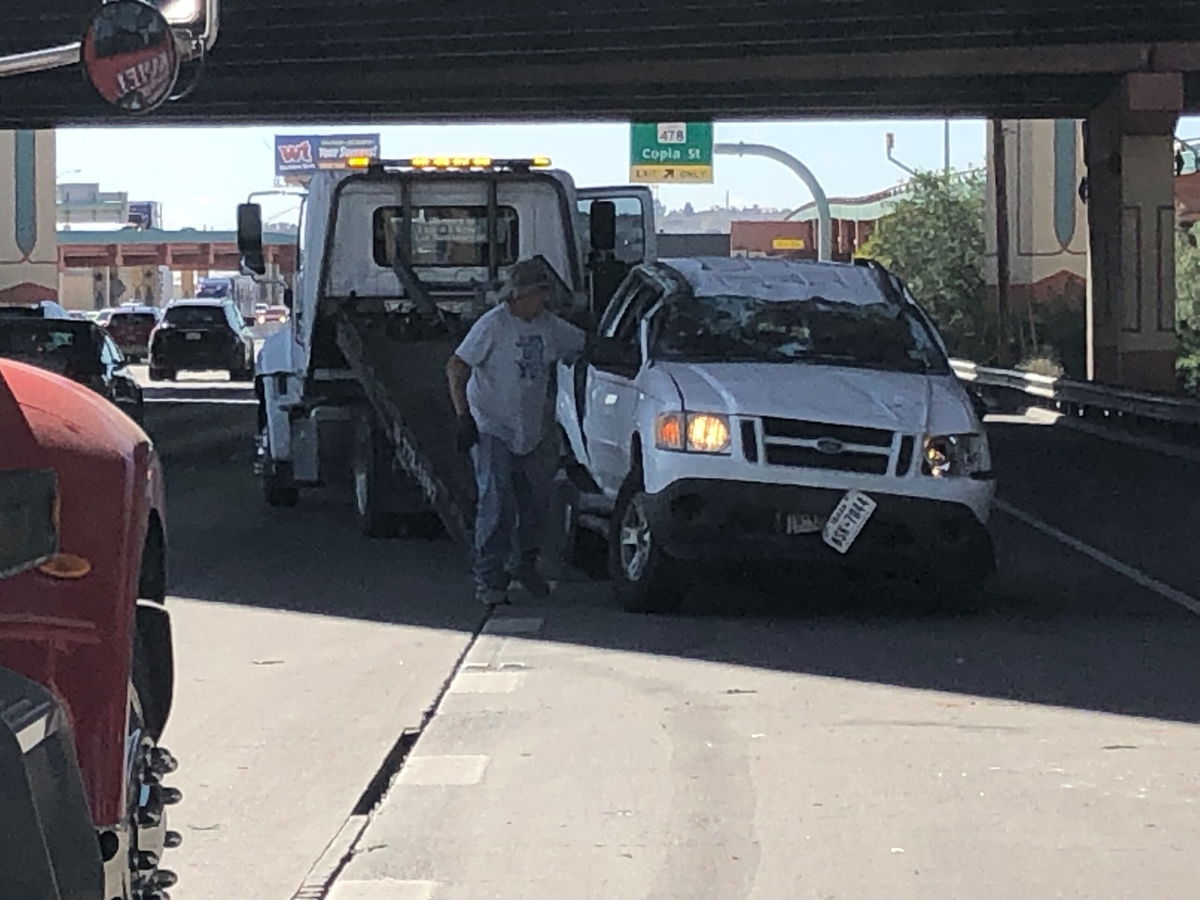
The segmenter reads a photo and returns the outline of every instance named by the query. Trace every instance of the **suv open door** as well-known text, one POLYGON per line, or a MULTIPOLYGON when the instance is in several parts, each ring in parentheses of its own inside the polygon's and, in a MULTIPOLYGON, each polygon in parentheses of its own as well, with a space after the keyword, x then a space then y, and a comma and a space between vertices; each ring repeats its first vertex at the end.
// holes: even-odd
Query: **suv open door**
POLYGON ((592 312, 597 322, 612 295, 632 266, 655 260, 657 254, 653 195, 647 186, 620 186, 577 189, 578 227, 587 267, 592 312))

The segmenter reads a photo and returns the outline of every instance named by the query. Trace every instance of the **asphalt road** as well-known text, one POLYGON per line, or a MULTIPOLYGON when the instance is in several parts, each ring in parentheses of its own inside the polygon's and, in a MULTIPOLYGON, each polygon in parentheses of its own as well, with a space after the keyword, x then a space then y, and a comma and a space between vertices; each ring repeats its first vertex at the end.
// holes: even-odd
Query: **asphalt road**
POLYGON ((1154 586, 1194 591, 1194 532, 1162 506, 1186 508, 1196 486, 1150 479, 1147 472, 1187 478, 1154 455, 1015 420, 995 432, 1005 500, 1025 518, 999 511, 994 521, 1002 571, 981 612, 961 616, 921 614, 878 589, 795 571, 710 579, 674 617, 633 616, 616 610, 603 583, 568 582, 549 603, 522 602, 486 619, 472 603, 462 556, 446 541, 369 541, 358 536, 341 498, 307 494, 295 511, 266 509, 249 469, 254 412, 245 387, 195 385, 149 393, 149 425, 168 458, 172 585, 180 672, 177 705, 165 741, 180 758, 184 800, 171 814, 186 842, 167 859, 181 876, 174 898, 472 898, 829 898, 1196 897, 1193 856, 1200 845, 1200 679, 1200 621, 1154 586), (1146 576, 1141 584, 1029 522, 1060 531, 1146 576))

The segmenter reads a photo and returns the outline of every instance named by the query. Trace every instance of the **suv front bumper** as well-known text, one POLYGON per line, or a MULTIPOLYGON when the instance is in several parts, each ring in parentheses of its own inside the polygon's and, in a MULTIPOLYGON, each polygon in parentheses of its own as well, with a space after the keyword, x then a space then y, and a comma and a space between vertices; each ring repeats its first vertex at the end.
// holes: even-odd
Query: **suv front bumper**
POLYGON ((657 494, 646 495, 646 509, 652 533, 669 554, 677 558, 700 561, 811 561, 903 572, 918 569, 970 580, 986 577, 995 567, 991 535, 968 506, 956 502, 868 492, 878 506, 847 554, 840 554, 824 543, 821 533, 787 534, 785 525, 788 514, 815 516, 823 525, 846 491, 838 489, 706 479, 685 479, 674 482, 657 494))

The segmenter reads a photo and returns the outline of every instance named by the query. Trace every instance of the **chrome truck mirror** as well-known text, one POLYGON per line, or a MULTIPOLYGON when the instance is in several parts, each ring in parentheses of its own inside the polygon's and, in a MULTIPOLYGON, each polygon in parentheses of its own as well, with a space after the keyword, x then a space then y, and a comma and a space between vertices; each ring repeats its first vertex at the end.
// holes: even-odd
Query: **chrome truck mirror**
POLYGON ((263 250, 263 231, 261 205, 254 203, 239 204, 237 211, 237 241, 241 259, 241 265, 244 272, 259 275, 265 274, 266 268, 263 250))
POLYGON ((117 110, 133 114, 144 114, 156 109, 169 99, 178 79, 181 63, 178 44, 170 25, 160 11, 139 0, 113 0, 102 5, 93 16, 83 36, 80 56, 86 76, 102 99, 117 110))

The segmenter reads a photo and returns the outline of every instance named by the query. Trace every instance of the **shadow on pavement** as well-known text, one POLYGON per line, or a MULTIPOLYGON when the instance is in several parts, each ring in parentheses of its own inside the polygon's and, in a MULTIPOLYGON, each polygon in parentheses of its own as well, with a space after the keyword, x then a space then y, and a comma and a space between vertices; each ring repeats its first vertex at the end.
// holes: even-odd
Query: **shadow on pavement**
POLYGON ((1093 436, 1064 424, 1039 424, 1028 419, 1011 418, 988 423, 996 466, 1000 474, 999 495, 1018 508, 1180 590, 1195 592, 1200 582, 1200 555, 1195 552, 1196 536, 1200 534, 1200 462, 1093 436))
MULTIPOLYGON (((850 584, 835 573, 781 570, 706 579, 677 616, 642 616, 620 612, 601 582, 568 583, 544 606, 517 604, 502 614, 543 616, 547 621, 539 639, 831 677, 1188 722, 1200 722, 1200 680, 1194 677, 1200 650, 1200 620, 1000 512, 993 521, 1001 571, 982 608, 973 614, 930 615, 876 586, 850 584)), ((465 555, 447 540, 369 540, 357 533, 348 498, 329 491, 305 492, 296 509, 272 509, 261 502, 248 439, 234 450, 167 459, 171 550, 171 594, 180 597, 440 629, 475 631, 483 614, 472 599, 465 555)), ((170 427, 203 432, 213 421, 240 422, 245 438, 254 432, 251 406, 190 403, 170 427)), ((1021 449, 1007 434, 998 440, 1004 455, 1021 449)))

